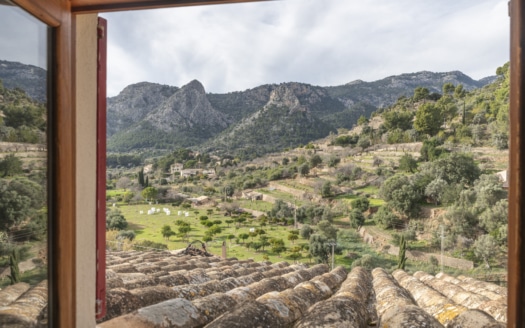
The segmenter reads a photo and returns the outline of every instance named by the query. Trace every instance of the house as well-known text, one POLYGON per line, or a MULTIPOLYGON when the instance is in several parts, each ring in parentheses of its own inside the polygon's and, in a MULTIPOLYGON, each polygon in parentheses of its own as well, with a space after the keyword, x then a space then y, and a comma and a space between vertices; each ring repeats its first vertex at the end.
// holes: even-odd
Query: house
POLYGON ((152 171, 153 169, 153 164, 147 164, 149 165, 145 165, 143 168, 145 174, 146 174, 152 171))
POLYGON ((211 178, 211 177, 215 177, 216 176, 216 172, 214 168, 210 169, 202 170, 202 174, 207 176, 211 178))
POLYGON ((172 175, 176 173, 180 173, 183 169, 183 164, 179 163, 175 163, 170 166, 170 172, 172 175))
POLYGON ((242 191, 242 198, 252 200, 252 201, 257 200, 262 200, 263 198, 263 194, 261 193, 256 192, 252 190, 246 190, 242 191))
MULTIPOLYGON (((112 273, 101 269, 105 265, 103 215, 99 217, 99 227, 93 218, 97 217, 97 200, 104 197, 105 174, 97 174, 97 161, 105 152, 104 144, 97 147, 97 136, 104 140, 105 116, 97 117, 97 108, 103 108, 105 101, 105 65, 99 61, 99 48, 103 52, 107 28, 102 20, 99 24, 97 15, 102 12, 187 6, 247 2, 252 0, 187 0, 183 1, 125 0, 13 0, 7 3, 20 8, 48 26, 52 38, 48 40, 51 66, 49 68, 52 114, 48 119, 53 128, 48 149, 50 195, 49 217, 54 219, 50 222, 49 274, 50 278, 48 292, 41 289, 31 294, 50 295, 48 326, 61 328, 84 327, 91 328, 96 326, 95 311, 101 311, 106 300, 96 297, 106 292, 105 276, 112 273)), ((511 74, 510 111, 509 211, 508 324, 511 328, 522 326, 525 319, 525 283, 521 280, 525 275, 525 266, 522 260, 525 256, 525 233, 523 216, 525 205, 525 131, 524 117, 525 99, 522 95, 525 82, 525 53, 522 49, 522 41, 525 37, 525 0, 510 0, 509 7, 511 36, 510 49, 511 74)), ((276 278, 250 288, 254 291, 264 291, 270 283, 277 293, 275 298, 254 299, 238 290, 225 297, 223 293, 201 300, 188 300, 183 297, 177 297, 178 305, 186 305, 197 316, 222 314, 219 306, 228 307, 232 299, 242 301, 242 296, 248 296, 242 309, 233 308, 245 322, 250 322, 256 315, 246 318, 242 314, 259 314, 262 321, 267 313, 277 320, 279 314, 302 318, 311 304, 318 308, 333 308, 330 314, 350 306, 333 307, 334 303, 317 301, 317 295, 337 295, 313 278, 339 283, 341 275, 336 273, 329 275, 298 269, 298 274, 304 283, 300 288, 296 285, 293 290, 283 289, 294 276, 276 278), (280 305, 288 301, 295 307, 279 313, 280 305), (312 297, 295 297, 307 294, 312 297)), ((129 314, 140 320, 159 318, 153 314, 160 307, 169 308, 176 303, 172 301, 129 314)), ((424 287, 413 279, 401 273, 394 277, 399 285, 424 287)), ((142 279, 131 279, 131 275, 125 276, 129 287, 142 281, 156 281, 155 277, 148 276, 136 275, 142 279)), ((391 298, 386 304, 407 304, 405 294, 392 292, 400 298, 391 298)), ((142 302, 149 298, 122 291, 123 298, 129 296, 128 301, 142 302)), ((239 283, 239 278, 207 284, 212 288, 239 283)), ((236 274, 250 272, 249 265, 238 264, 236 274)), ((245 283, 260 281, 257 274, 244 278, 245 283)), ((158 288, 155 295, 173 295, 167 289, 158 288)), ((420 312, 414 304, 406 308, 415 314, 420 312)), ((119 275, 114 283, 124 285, 124 279, 119 275)), ((141 273, 135 265, 127 267, 135 273, 141 273)), ((181 312, 171 311, 163 314, 167 317, 181 312)), ((211 277, 218 277, 221 272, 216 270, 211 277)), ((108 276, 108 292, 113 289, 108 276)), ((150 254, 142 253, 142 262, 149 263, 143 260, 150 254)), ((329 297, 331 301, 349 302, 329 297)), ((382 274, 377 270, 374 280, 382 274)), ((363 298, 356 296, 354 304, 363 298)), ((29 303, 37 303, 37 298, 33 298, 29 303)), ((103 164, 98 172, 105 172, 103 164)), ((450 281, 455 285, 459 277, 450 281)), ((385 276, 385 283, 392 278, 385 276)), ((132 325, 120 324, 119 328, 132 325)), ((393 316, 398 313, 390 309, 393 316)), ((417 295, 431 295, 426 292, 417 295)), ((319 318, 324 317, 320 311, 319 318)))
POLYGON ((181 177, 186 178, 198 175, 203 171, 200 169, 185 169, 181 171, 180 172, 181 177))

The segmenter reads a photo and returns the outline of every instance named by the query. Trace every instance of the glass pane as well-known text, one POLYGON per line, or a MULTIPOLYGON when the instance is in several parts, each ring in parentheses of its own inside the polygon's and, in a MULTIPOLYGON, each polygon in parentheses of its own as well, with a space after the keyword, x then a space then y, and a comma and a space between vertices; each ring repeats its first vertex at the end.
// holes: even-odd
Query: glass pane
POLYGON ((21 9, 5 1, 0 1, 0 93, 0 326, 33 327, 47 324, 48 274, 48 257, 47 170, 48 164, 47 141, 48 119, 47 96, 47 60, 48 27, 21 9))

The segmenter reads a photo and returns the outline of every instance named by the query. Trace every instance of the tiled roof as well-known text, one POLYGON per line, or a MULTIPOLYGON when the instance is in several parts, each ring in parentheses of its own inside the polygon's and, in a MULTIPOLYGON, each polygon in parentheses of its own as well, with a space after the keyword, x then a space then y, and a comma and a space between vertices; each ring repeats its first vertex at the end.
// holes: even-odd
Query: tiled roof
MULTIPOLYGON (((506 301, 507 290, 499 286, 464 276, 454 277, 444 274, 431 275, 424 272, 417 272, 412 275, 402 270, 396 270, 391 274, 379 267, 371 271, 358 267, 349 272, 341 266, 330 271, 327 265, 293 265, 286 262, 275 263, 178 254, 167 252, 107 252, 107 315, 97 326, 101 328, 196 327, 272 327, 316 328, 321 327, 505 327, 507 306, 506 301)), ((0 291, 0 327, 42 327, 46 324, 47 280, 33 287, 21 282, 0 291)))
POLYGON ((422 272, 411 275, 402 270, 397 270, 391 274, 380 268, 370 271, 357 267, 349 272, 341 266, 330 271, 327 265, 320 264, 309 267, 282 262, 276 263, 209 257, 175 255, 165 252, 108 252, 107 278, 108 282, 107 315, 99 324, 99 328, 126 327, 286 327, 306 328, 332 327, 505 327, 506 315, 506 288, 462 276, 455 278, 444 274, 432 275, 422 272))

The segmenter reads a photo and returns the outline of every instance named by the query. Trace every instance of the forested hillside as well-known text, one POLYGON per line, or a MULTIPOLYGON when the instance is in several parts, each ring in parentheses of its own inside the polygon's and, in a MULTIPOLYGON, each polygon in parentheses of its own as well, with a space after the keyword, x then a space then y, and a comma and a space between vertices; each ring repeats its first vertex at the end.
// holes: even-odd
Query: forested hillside
POLYGON ((434 96, 438 95, 444 83, 461 84, 467 92, 491 82, 493 78, 476 81, 459 72, 438 73, 419 72, 389 77, 378 81, 370 82, 359 81, 336 87, 323 87, 294 82, 264 85, 248 90, 223 94, 207 94, 200 82, 194 81, 180 88, 144 82, 128 86, 117 96, 108 99, 108 149, 112 152, 150 151, 155 150, 172 150, 178 147, 191 147, 205 152, 214 151, 218 155, 230 154, 245 159, 254 158, 263 154, 301 145, 325 136, 339 128, 351 129, 361 115, 368 117, 375 109, 389 106, 402 96, 409 97, 417 85, 426 89, 434 96), (265 112, 272 104, 289 110, 265 112), (288 113, 296 113, 299 107, 303 116, 288 113))
POLYGON ((23 90, 18 88, 10 89, 4 86, 0 79, 0 141, 8 142, 37 143, 46 143, 46 109, 45 105, 30 98, 23 90))
MULTIPOLYGON (((503 274, 506 266, 508 201, 505 185, 507 161, 509 73, 507 64, 497 69, 497 80, 483 88, 468 90, 461 84, 443 83, 439 93, 420 86, 407 96, 400 96, 392 106, 376 110, 369 116, 362 115, 353 129, 339 129, 328 136, 296 147, 287 147, 275 136, 302 128, 314 134, 307 124, 315 119, 311 111, 306 109, 297 92, 287 86, 271 90, 269 103, 234 127, 226 129, 217 140, 229 135, 243 135, 243 141, 229 141, 257 146, 257 138, 266 138, 261 145, 276 144, 287 149, 246 161, 238 154, 219 155, 213 151, 196 151, 182 148, 154 158, 118 155, 111 156, 108 185, 109 201, 122 204, 123 212, 110 212, 107 218, 119 224, 128 220, 143 227, 136 234, 139 243, 167 247, 182 247, 184 242, 193 238, 210 242, 210 247, 225 240, 235 245, 235 256, 276 260, 284 255, 285 259, 329 263, 334 242, 335 261, 349 266, 397 268, 406 266, 413 270, 436 272, 441 259, 439 253, 443 248, 447 270, 460 270, 474 274, 492 272, 503 274), (143 201, 170 203, 168 212, 181 212, 192 207, 199 224, 184 218, 175 221, 178 233, 172 230, 169 221, 164 220, 162 230, 153 226, 136 211, 145 209, 143 201), (288 128, 273 135, 277 119, 288 128), (306 125, 297 127, 289 122, 293 117, 306 125), (141 159, 144 165, 134 167, 141 159)), ((117 236, 131 236, 135 239, 135 231, 121 231, 117 236)), ((309 88, 310 104, 315 99, 309 88)))

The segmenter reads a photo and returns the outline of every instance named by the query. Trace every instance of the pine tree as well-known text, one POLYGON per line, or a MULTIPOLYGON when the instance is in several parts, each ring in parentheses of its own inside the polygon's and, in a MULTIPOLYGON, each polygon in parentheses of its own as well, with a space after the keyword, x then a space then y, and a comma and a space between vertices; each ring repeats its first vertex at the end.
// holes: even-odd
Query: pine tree
POLYGON ((144 172, 142 167, 138 174, 138 182, 140 186, 144 187, 145 182, 144 179, 144 172))
POLYGON ((19 253, 17 249, 13 249, 12 253, 9 257, 10 273, 9 277, 11 281, 12 286, 13 285, 21 281, 19 268, 18 263, 19 265, 19 253))
POLYGON ((146 188, 149 186, 149 180, 148 176, 146 176, 145 181, 143 186, 146 188))
POLYGON ((405 269, 406 259, 406 246, 407 244, 404 235, 402 235, 400 239, 399 249, 398 262, 398 269, 405 269))

